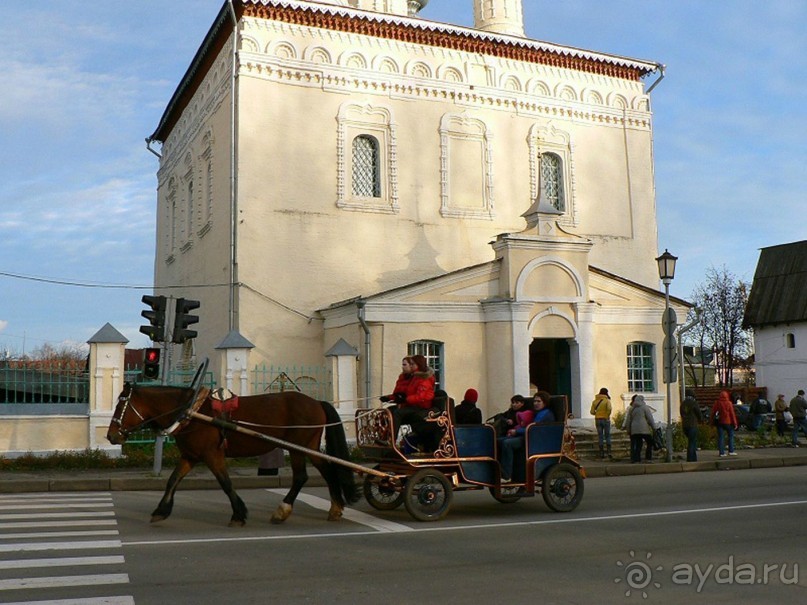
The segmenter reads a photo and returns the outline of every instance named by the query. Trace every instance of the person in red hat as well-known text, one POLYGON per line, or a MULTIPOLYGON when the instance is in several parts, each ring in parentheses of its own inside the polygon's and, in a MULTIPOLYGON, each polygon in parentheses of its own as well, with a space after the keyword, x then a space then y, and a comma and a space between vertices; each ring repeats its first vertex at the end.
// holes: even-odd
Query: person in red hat
POLYGON ((482 413, 480 409, 476 407, 478 399, 478 393, 474 388, 469 388, 465 393, 463 400, 460 404, 456 406, 454 411, 455 415, 455 422, 458 424, 482 424, 482 413))

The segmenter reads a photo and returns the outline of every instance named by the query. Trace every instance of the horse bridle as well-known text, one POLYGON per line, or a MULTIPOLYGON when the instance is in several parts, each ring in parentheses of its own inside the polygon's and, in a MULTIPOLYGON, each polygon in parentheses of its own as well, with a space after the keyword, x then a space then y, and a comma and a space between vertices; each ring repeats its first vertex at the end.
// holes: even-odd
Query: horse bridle
POLYGON ((126 438, 132 433, 149 422, 141 414, 134 405, 130 406, 132 410, 142 422, 129 429, 123 428, 123 419, 130 404, 134 389, 134 385, 127 383, 126 388, 123 393, 119 396, 117 407, 123 403, 119 416, 113 416, 111 422, 118 426, 118 432, 126 438))

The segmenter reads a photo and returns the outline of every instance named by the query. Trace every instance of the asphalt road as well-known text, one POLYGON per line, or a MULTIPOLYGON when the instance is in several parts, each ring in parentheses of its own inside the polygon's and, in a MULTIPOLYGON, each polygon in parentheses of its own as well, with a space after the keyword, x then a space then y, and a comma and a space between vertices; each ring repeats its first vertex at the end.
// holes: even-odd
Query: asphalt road
POLYGON ((160 524, 149 524, 149 514, 161 496, 155 492, 131 492, 9 495, 0 497, 0 603, 56 602, 94 605, 214 603, 336 604, 595 603, 807 603, 807 525, 801 520, 807 513, 807 468, 786 468, 588 479, 582 505, 571 514, 550 513, 539 497, 504 506, 485 492, 458 492, 446 520, 420 524, 402 509, 382 514, 361 501, 339 524, 325 521, 324 488, 309 489, 285 525, 270 525, 268 517, 282 497, 282 491, 248 490, 240 492, 251 511, 246 528, 228 528, 229 505, 222 492, 210 490, 178 492, 173 516, 160 524))

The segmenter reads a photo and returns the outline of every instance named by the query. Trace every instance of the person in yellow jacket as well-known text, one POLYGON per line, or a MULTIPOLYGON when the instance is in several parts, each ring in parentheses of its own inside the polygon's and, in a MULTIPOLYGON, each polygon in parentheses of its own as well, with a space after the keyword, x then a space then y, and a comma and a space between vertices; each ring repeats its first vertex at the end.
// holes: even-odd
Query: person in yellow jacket
POLYGON ((590 412, 595 418, 595 424, 597 429, 600 458, 606 458, 606 446, 607 448, 607 456, 611 457, 611 436, 610 432, 612 407, 610 397, 606 388, 601 388, 599 392, 592 403, 590 412))

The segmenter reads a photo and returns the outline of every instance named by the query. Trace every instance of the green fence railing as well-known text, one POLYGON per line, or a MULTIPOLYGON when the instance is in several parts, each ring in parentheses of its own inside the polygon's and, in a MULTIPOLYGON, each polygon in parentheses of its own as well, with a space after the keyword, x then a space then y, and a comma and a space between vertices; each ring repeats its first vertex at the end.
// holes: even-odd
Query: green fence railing
POLYGON ((0 361, 0 403, 19 404, 25 403, 44 404, 87 404, 89 400, 89 376, 84 362, 68 363, 58 363, 49 361, 13 360, 0 361))
POLYGON ((291 366, 259 365, 252 370, 252 393, 257 394, 269 392, 278 392, 296 390, 306 394, 315 399, 330 401, 333 395, 332 374, 331 369, 321 366, 291 366))

